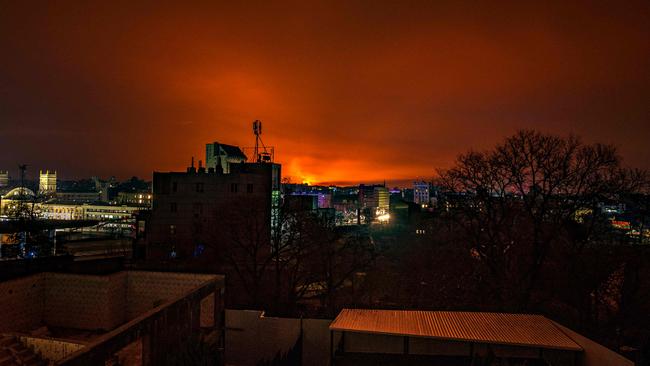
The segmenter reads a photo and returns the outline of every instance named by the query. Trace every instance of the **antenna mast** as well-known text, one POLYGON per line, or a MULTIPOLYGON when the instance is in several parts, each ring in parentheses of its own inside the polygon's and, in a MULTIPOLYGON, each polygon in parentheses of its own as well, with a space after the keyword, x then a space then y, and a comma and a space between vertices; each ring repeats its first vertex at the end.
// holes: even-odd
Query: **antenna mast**
POLYGON ((256 137, 255 145, 254 150, 254 157, 256 162, 259 162, 260 158, 259 151, 259 146, 261 138, 260 136, 262 132, 262 122, 259 120, 255 120, 253 123, 253 131, 256 137))
POLYGON ((256 138, 254 150, 254 161, 258 163, 271 163, 273 160, 273 149, 271 146, 271 152, 269 152, 263 142, 261 137, 262 131, 262 122, 259 120, 255 120, 253 123, 253 131, 256 138))

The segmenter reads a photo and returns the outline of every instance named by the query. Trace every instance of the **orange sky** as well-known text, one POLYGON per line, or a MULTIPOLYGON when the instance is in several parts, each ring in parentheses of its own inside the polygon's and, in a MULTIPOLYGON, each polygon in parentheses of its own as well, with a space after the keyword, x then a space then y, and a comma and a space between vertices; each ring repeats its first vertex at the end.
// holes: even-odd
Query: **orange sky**
POLYGON ((589 141, 617 143, 628 164, 650 169, 650 5, 647 1, 605 4, 556 2, 537 5, 512 3, 408 2, 397 1, 285 2, 178 2, 108 2, 51 4, 0 3, 0 168, 14 171, 17 163, 27 163, 34 169, 57 169, 62 178, 117 175, 150 177, 152 170, 183 170, 192 155, 204 159, 204 144, 213 140, 250 147, 254 142, 250 123, 256 118, 264 122, 264 142, 276 146, 276 159, 293 181, 328 182, 381 182, 432 176, 436 168, 449 166, 460 151, 486 148, 520 128, 535 128, 554 133, 577 133, 589 141))

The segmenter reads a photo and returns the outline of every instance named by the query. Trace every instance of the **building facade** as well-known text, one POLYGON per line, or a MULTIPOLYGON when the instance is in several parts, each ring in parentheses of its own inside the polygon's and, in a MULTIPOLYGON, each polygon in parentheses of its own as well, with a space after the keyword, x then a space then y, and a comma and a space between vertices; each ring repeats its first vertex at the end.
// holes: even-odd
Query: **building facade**
POLYGON ((150 217, 146 225, 145 236, 146 254, 148 258, 189 258, 199 256, 207 247, 218 251, 230 241, 243 241, 258 240, 264 245, 270 243, 271 230, 279 201, 280 175, 280 165, 267 163, 240 163, 229 165, 229 174, 220 169, 188 168, 186 172, 155 172, 153 176, 153 206, 150 217))
POLYGON ((57 191, 56 194, 56 198, 62 201, 66 201, 78 203, 95 203, 99 201, 101 197, 99 192, 95 191, 57 191))
POLYGON ((423 205, 429 205, 430 201, 430 184, 426 182, 422 181, 415 181, 413 184, 413 199, 416 204, 423 205))
POLYGON ((8 171, 4 170, 0 170, 0 188, 8 187, 9 185, 9 175, 8 171))
POLYGON ((151 207, 153 200, 153 196, 151 192, 145 191, 139 192, 118 192, 117 197, 117 201, 119 204, 123 204, 136 206, 151 207))
POLYGON ((48 170, 44 171, 40 170, 39 173, 39 194, 51 194, 56 193, 57 187, 57 175, 56 171, 50 171, 48 170))

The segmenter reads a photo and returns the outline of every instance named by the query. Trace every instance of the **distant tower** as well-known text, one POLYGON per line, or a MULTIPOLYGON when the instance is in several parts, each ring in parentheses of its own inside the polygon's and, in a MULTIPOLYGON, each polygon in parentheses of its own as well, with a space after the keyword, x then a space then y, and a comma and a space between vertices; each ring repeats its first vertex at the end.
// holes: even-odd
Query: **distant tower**
POLYGON ((8 171, 4 171, 0 170, 0 188, 7 187, 9 184, 9 175, 8 171))
POLYGON ((52 193, 56 193, 56 185, 57 178, 56 171, 52 171, 47 170, 44 172, 40 170, 39 193, 45 194, 52 193))

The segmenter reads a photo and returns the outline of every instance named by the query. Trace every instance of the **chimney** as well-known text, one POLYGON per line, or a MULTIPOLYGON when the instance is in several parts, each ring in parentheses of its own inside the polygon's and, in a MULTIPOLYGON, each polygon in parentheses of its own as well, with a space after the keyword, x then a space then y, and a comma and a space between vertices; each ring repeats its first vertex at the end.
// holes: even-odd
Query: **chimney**
POLYGON ((187 173, 196 173, 196 170, 194 166, 194 158, 192 155, 191 162, 191 166, 187 169, 187 173))

